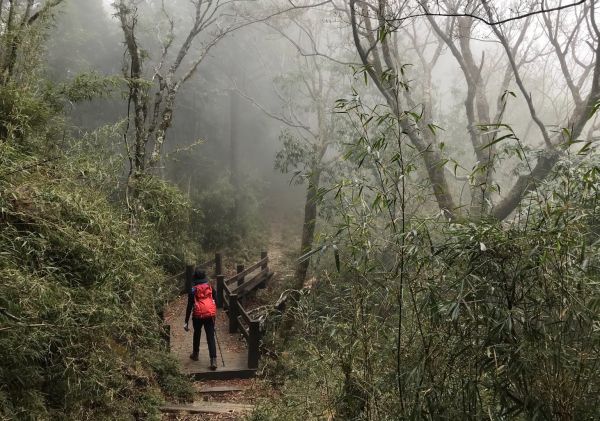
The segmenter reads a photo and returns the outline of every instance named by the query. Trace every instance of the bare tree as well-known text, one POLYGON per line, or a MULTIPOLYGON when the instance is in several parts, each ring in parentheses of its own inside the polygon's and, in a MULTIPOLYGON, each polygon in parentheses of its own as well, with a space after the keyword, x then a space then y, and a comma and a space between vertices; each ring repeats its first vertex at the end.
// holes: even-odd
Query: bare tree
POLYGON ((402 79, 400 69, 394 61, 393 44, 390 28, 390 4, 384 1, 373 2, 356 0, 349 0, 349 15, 354 43, 361 61, 370 77, 392 111, 398 118, 399 124, 417 152, 421 156, 430 181, 435 199, 442 213, 450 218, 456 218, 457 207, 451 194, 444 170, 443 160, 439 150, 434 140, 428 141, 411 118, 404 113, 406 103, 403 99, 403 93, 406 89, 406 84, 402 79))
POLYGON ((135 187, 142 178, 157 168, 162 158, 162 150, 166 140, 167 133, 172 124, 174 107, 179 90, 197 71, 200 65, 214 47, 230 33, 252 24, 265 21, 275 16, 284 14, 293 9, 301 9, 314 7, 320 3, 276 9, 257 10, 254 16, 246 13, 240 8, 238 0, 190 0, 192 23, 178 44, 177 40, 174 19, 169 15, 165 0, 153 0, 150 4, 157 7, 167 25, 167 33, 160 39, 161 51, 158 58, 152 66, 145 66, 149 58, 139 44, 138 28, 138 9, 136 0, 117 0, 114 5, 124 36, 128 60, 125 70, 125 77, 129 86, 128 110, 133 109, 133 117, 128 116, 128 120, 133 120, 135 138, 132 147, 128 139, 129 125, 124 137, 129 156, 130 168, 128 180, 127 199, 131 217, 131 226, 135 226, 135 219, 140 205, 137 199, 138 193, 135 187))
MULTIPOLYGON (((446 20, 446 27, 444 31, 432 15, 427 15, 429 23, 438 36, 442 39, 457 62, 461 71, 467 87, 466 97, 464 102, 467 121, 467 132, 477 161, 472 171, 470 219, 480 219, 486 212, 486 207, 490 200, 493 184, 495 157, 495 142, 497 130, 493 134, 485 133, 479 127, 499 124, 504 108, 502 104, 502 98, 512 79, 512 68, 506 63, 500 86, 495 115, 491 116, 491 108, 488 98, 488 88, 489 76, 493 71, 493 67, 486 73, 486 61, 494 60, 482 52, 480 60, 476 61, 471 40, 475 37, 473 33, 476 20, 470 16, 452 17, 446 20)), ((526 32, 532 17, 530 16, 524 19, 524 24, 515 31, 510 31, 510 37, 516 39, 510 53, 516 57, 525 39, 526 32)), ((446 6, 448 14, 457 8, 457 2, 446 1, 439 4, 446 6)), ((466 1, 467 9, 472 14, 477 12, 477 4, 473 5, 466 1)), ((423 7, 425 11, 430 11, 424 2, 423 7)), ((518 67, 522 65, 525 60, 519 60, 518 67)))
POLYGON ((130 164, 128 187, 128 203, 133 227, 138 207, 137 198, 138 194, 136 185, 140 179, 156 168, 160 161, 168 130, 172 125, 175 100, 180 89, 196 72, 199 66, 213 47, 229 33, 244 24, 235 19, 229 19, 223 23, 222 13, 232 6, 232 2, 224 0, 206 1, 191 1, 193 20, 181 42, 176 46, 175 23, 167 11, 164 1, 161 2, 161 13, 167 25, 167 33, 161 40, 161 50, 158 60, 151 66, 146 66, 147 55, 139 44, 138 27, 138 9, 134 0, 120 0, 114 4, 124 37, 128 59, 125 74, 129 87, 129 109, 133 109, 134 139, 131 147, 126 132, 124 138, 126 143, 130 164), (147 72, 146 67, 152 67, 147 72))
MULTIPOLYGON (((436 11, 431 11, 429 2, 404 2, 400 4, 383 0, 372 1, 350 0, 348 10, 355 46, 366 70, 391 109, 397 116, 405 134, 422 157, 437 204, 448 217, 455 218, 461 214, 452 195, 436 140, 423 129, 431 106, 426 95, 420 105, 418 100, 411 99, 402 68, 406 60, 398 51, 396 39, 407 16, 425 16, 438 37, 443 41, 459 65, 467 87, 465 106, 467 130, 477 163, 474 169, 469 217, 477 219, 488 214, 503 220, 517 207, 522 197, 534 187, 536 181, 546 176, 561 155, 557 149, 560 139, 551 140, 520 74, 521 68, 530 61, 527 53, 533 41, 525 46, 526 32, 536 15, 542 16, 547 26, 551 26, 555 34, 564 34, 562 48, 555 47, 562 70, 563 82, 570 87, 575 105, 574 116, 567 123, 572 138, 577 138, 591 115, 599 90, 589 79, 599 59, 597 53, 598 43, 593 16, 594 4, 583 4, 580 9, 544 6, 542 12, 529 4, 526 13, 512 19, 499 17, 487 1, 457 1, 435 2, 436 11), (520 177, 496 205, 488 209, 494 170, 496 133, 482 133, 478 126, 491 126, 499 124, 504 109, 501 100, 513 77, 524 96, 532 119, 540 129, 547 149, 540 157, 530 173, 520 177), (492 23, 492 31, 503 46, 503 61, 505 66, 496 103, 496 112, 492 115, 486 83, 490 79, 485 73, 486 55, 476 60, 471 44, 475 22, 492 23), (585 41, 593 52, 585 61, 574 49, 575 39, 581 39, 586 26, 585 41), (419 105, 423 108, 423 117, 415 122, 403 111, 419 105), (575 65, 580 67, 577 82, 569 75, 575 65), (446 16, 446 25, 442 28, 434 16, 446 16), (567 25, 560 20, 562 15, 575 16, 567 25), (506 23, 519 19, 520 27, 505 27, 506 23), (572 64, 567 66, 565 57, 573 55, 572 64), (581 98, 581 90, 588 90, 585 100, 581 98), (548 21, 552 19, 556 20, 554 27, 548 21)), ((423 52, 417 48, 426 79, 432 65, 423 61, 423 52)), ((557 36, 548 31, 550 44, 557 45, 557 36)), ((412 36, 414 45, 418 44, 417 36, 412 36)))
MULTIPOLYGON (((267 115, 288 127, 280 135, 283 145, 276 158, 276 168, 285 173, 294 173, 293 179, 306 184, 300 256, 309 255, 314 246, 315 232, 318 215, 319 193, 325 172, 330 169, 339 156, 336 145, 339 141, 339 120, 331 110, 338 91, 343 85, 340 78, 343 73, 336 45, 328 36, 327 29, 319 26, 314 14, 306 13, 287 17, 285 28, 270 21, 268 26, 286 39, 295 49, 298 54, 294 61, 293 69, 289 75, 284 76, 282 86, 275 84, 274 89, 282 105, 280 112, 270 111, 247 95, 241 94, 267 115)), ((299 260, 295 275, 295 288, 299 290, 304 286, 310 262, 309 258, 305 257, 299 260)))
MULTIPOLYGON (((520 176, 512 188, 492 210, 493 215, 499 219, 504 219, 517 207, 523 195, 533 190, 538 182, 548 176, 561 156, 561 151, 580 136, 586 125, 597 111, 600 99, 600 32, 596 18, 596 0, 591 0, 589 4, 585 4, 577 13, 570 15, 573 20, 565 23, 565 16, 559 12, 552 15, 547 12, 542 14, 548 37, 553 47, 562 72, 563 81, 569 88, 575 108, 562 124, 565 129, 551 136, 538 114, 534 101, 526 86, 506 35, 501 27, 493 26, 493 30, 505 51, 519 89, 526 101, 531 118, 537 126, 543 138, 545 147, 530 173, 520 176), (568 53, 577 65, 575 69, 567 65, 566 59, 568 53), (585 45, 584 50, 576 43, 577 38, 585 45), (583 53, 585 58, 579 56, 583 53)), ((480 0, 488 16, 491 19, 496 13, 486 0, 480 0)))

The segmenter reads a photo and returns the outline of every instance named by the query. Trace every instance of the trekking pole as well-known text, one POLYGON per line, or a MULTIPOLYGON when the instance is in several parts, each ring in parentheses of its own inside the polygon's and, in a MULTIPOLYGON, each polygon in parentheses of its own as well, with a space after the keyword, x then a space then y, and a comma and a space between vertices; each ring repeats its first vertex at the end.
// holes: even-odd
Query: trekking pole
POLYGON ((214 326, 214 333, 217 344, 221 358, 222 362, 222 366, 225 367, 225 364, 221 348, 217 333, 216 322, 215 318, 213 318, 214 326))

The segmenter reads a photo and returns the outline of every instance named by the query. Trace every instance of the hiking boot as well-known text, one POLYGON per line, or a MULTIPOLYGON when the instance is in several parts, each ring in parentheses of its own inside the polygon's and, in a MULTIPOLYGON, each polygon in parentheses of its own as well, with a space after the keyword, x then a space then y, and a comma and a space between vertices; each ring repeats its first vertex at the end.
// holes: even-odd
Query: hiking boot
POLYGON ((216 370, 217 368, 217 359, 215 356, 214 358, 210 358, 210 369, 212 370, 216 370))
POLYGON ((198 353, 194 353, 190 354, 189 358, 194 361, 198 361, 198 353))

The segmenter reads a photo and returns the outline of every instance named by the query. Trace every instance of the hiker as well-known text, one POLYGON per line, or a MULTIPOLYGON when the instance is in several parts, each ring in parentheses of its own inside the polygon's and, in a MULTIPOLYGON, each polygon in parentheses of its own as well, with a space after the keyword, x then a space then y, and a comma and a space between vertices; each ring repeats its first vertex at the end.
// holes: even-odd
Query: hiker
POLYGON ((215 342, 216 293, 209 283, 204 270, 196 268, 193 275, 193 284, 188 296, 188 301, 184 329, 189 332, 188 322, 191 314, 192 315, 193 331, 193 351, 189 358, 197 362, 198 360, 201 332, 202 327, 204 327, 208 345, 210 360, 210 368, 215 371, 217 367, 217 356, 215 342))

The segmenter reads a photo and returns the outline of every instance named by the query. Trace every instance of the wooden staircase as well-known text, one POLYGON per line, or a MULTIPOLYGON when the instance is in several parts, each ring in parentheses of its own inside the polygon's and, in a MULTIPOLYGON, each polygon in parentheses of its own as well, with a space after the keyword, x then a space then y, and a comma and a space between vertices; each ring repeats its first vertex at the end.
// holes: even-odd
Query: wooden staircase
MULTIPOLYGON (((238 414, 242 415, 243 413, 250 412, 254 409, 254 405, 236 402, 216 401, 203 399, 189 404, 168 404, 161 407, 161 411, 165 413, 192 414, 210 413, 223 414, 238 414)), ((211 398, 218 394, 220 400, 226 399, 229 394, 245 390, 244 386, 214 386, 202 387, 197 391, 203 398, 206 396, 211 398)))

